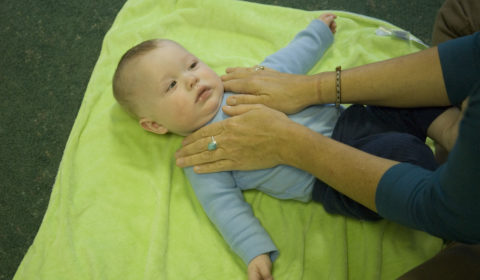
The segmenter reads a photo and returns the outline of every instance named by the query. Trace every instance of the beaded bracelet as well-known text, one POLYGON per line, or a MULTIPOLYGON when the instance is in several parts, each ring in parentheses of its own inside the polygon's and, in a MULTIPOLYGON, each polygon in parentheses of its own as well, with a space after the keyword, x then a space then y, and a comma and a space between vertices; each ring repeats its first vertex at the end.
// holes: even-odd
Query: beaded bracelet
POLYGON ((336 69, 336 98, 335 107, 339 110, 341 102, 341 66, 337 66, 336 69))

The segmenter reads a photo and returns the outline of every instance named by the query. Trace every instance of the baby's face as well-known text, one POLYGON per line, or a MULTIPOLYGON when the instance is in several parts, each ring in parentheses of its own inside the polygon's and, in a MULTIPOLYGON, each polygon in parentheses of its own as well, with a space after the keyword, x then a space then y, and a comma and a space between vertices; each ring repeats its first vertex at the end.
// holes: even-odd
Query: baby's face
POLYGON ((204 125, 214 117, 221 105, 224 89, 221 79, 215 72, 193 55, 177 44, 167 42, 162 46, 138 58, 135 62, 135 71, 131 71, 135 82, 135 95, 139 98, 140 112, 140 124, 147 130, 161 134, 170 132, 182 135, 187 135, 204 125))

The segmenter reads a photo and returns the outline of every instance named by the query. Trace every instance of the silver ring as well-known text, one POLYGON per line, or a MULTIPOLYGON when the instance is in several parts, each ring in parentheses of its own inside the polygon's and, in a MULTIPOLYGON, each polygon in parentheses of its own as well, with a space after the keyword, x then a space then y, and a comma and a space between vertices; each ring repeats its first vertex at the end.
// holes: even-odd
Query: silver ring
POLYGON ((215 137, 211 136, 211 140, 213 140, 209 143, 208 144, 207 149, 210 151, 216 150, 217 148, 217 143, 214 138, 215 137))
POLYGON ((257 71, 266 69, 263 67, 265 66, 258 65, 257 65, 254 70, 257 71))

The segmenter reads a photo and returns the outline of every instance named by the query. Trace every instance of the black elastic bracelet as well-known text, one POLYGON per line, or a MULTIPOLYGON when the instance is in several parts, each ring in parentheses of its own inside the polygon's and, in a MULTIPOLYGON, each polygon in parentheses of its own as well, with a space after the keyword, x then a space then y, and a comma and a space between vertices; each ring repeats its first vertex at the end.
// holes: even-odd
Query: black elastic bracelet
POLYGON ((336 69, 336 98, 335 107, 339 110, 341 102, 341 66, 337 66, 336 69))

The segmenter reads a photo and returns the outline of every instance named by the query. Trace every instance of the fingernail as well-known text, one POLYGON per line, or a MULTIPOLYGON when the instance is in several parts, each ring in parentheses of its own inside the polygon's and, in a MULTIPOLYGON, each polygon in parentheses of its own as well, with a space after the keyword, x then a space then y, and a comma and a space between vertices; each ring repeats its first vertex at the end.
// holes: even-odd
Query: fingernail
POLYGON ((184 162, 183 158, 180 158, 176 160, 176 164, 177 166, 181 166, 185 163, 184 162))
POLYGON ((230 105, 236 105, 237 101, 236 102, 236 98, 231 97, 230 99, 230 103, 229 101, 230 105))

